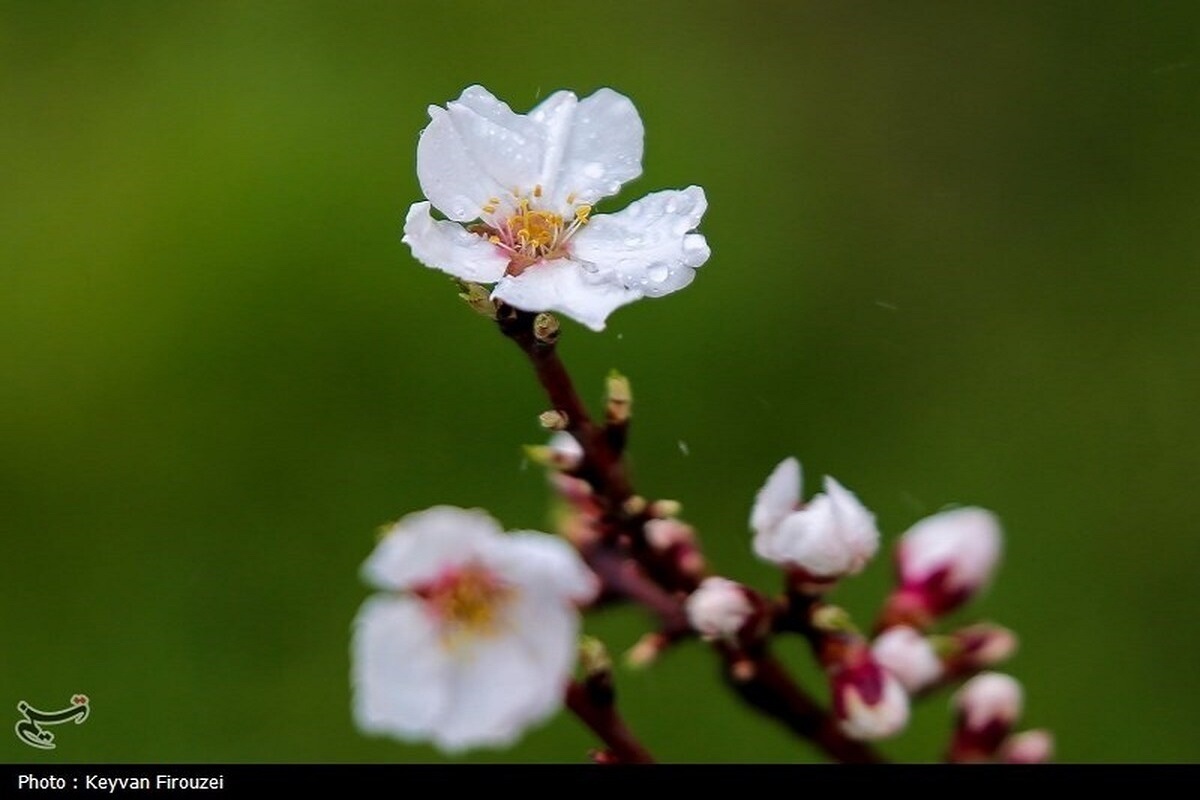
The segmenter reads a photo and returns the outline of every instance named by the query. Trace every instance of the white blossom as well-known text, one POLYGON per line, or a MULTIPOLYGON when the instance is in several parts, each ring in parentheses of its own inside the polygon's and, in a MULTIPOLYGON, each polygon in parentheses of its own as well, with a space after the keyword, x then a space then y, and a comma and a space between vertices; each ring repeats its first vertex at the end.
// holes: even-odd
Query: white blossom
POLYGON ((815 495, 807 504, 801 505, 802 479, 799 461, 789 457, 778 465, 757 495, 749 523, 755 534, 753 544, 758 556, 770 562, 801 570, 814 579, 830 579, 858 573, 878 550, 879 534, 873 516, 852 493, 830 476, 824 479, 824 493, 815 495))
POLYGON ((592 598, 597 583, 570 545, 554 537, 534 532, 505 533, 486 512, 442 506, 409 515, 390 527, 362 568, 365 580, 386 591, 366 600, 355 619, 352 646, 353 713, 363 731, 411 741, 429 741, 448 753, 478 746, 504 746, 558 709, 576 657, 579 616, 576 604, 592 598))
POLYGON ((708 206, 703 190, 696 186, 653 193, 612 214, 592 214, 595 204, 641 174, 644 130, 639 114, 629 99, 607 88, 580 100, 568 90, 554 93, 526 115, 519 115, 481 86, 471 86, 445 107, 430 106, 431 121, 421 134, 417 154, 417 175, 427 200, 413 204, 407 215, 404 239, 419 262, 468 281, 495 285, 491 296, 526 312, 557 311, 599 331, 613 310, 643 297, 657 297, 686 287, 711 254, 704 236, 694 232, 708 206), (437 209, 446 219, 434 219, 430 208, 437 209))

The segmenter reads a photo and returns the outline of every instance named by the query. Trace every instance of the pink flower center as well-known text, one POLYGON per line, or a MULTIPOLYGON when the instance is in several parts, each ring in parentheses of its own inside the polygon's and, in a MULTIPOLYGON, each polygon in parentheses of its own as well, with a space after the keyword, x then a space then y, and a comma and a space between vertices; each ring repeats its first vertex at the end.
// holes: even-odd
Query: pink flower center
MULTIPOLYGON (((531 196, 523 196, 514 189, 512 203, 515 199, 515 207, 511 213, 489 225, 481 226, 480 231, 492 242, 508 252, 510 256, 507 274, 513 276, 519 275, 526 269, 536 263, 568 256, 567 244, 571 238, 588 220, 592 207, 586 204, 574 205, 573 218, 568 221, 562 214, 536 207, 542 196, 541 185, 534 188, 531 196)), ((494 216, 501 206, 501 198, 491 198, 483 208, 485 215, 494 216)), ((567 196, 567 203, 573 205, 574 196, 567 196)))
POLYGON ((417 589, 416 594, 426 602, 426 606, 442 624, 447 635, 463 633, 490 635, 499 629, 503 610, 514 594, 514 590, 489 570, 477 564, 470 564, 446 570, 435 580, 417 589))

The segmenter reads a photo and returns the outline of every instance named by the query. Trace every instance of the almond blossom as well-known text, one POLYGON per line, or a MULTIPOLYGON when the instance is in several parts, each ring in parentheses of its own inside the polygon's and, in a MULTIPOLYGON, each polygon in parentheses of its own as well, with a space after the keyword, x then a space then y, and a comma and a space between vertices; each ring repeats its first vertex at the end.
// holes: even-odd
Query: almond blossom
POLYGON ((407 216, 403 236, 417 261, 466 281, 494 285, 491 297, 526 312, 557 311, 599 331, 613 310, 643 297, 659 297, 687 286, 711 254, 704 236, 694 232, 708 206, 704 191, 698 186, 652 193, 613 214, 593 214, 595 204, 641 174, 644 130, 640 116, 629 99, 606 87, 581 100, 569 91, 556 91, 526 115, 519 115, 481 86, 471 86, 445 107, 430 106, 431 122, 422 132, 417 151, 417 175, 427 200, 412 204, 407 216), (439 211, 446 219, 432 217, 431 209, 439 211))
POLYGON ((441 506, 408 515, 390 527, 362 568, 365 580, 386 591, 365 601, 355 621, 352 648, 355 720, 362 730, 410 741, 428 741, 448 753, 479 746, 502 747, 558 710, 576 657, 579 616, 576 604, 592 599, 597 581, 567 542, 535 531, 504 534, 499 524, 483 511, 441 506))

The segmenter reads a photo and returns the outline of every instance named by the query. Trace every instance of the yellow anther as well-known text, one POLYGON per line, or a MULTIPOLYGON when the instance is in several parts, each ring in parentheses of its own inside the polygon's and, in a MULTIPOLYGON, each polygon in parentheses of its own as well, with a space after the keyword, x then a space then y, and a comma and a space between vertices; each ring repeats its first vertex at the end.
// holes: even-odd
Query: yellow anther
POLYGON ((533 193, 534 197, 541 197, 543 192, 542 188, 543 187, 539 184, 535 186, 533 193))
POLYGON ((586 222, 592 210, 592 206, 585 204, 578 206, 575 210, 575 220, 581 224, 586 222))

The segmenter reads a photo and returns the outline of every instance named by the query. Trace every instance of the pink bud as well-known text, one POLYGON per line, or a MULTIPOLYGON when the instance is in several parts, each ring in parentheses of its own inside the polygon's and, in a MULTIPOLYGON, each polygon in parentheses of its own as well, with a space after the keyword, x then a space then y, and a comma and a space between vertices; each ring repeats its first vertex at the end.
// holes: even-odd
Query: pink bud
POLYGON ((1020 684, 1010 676, 994 672, 987 672, 971 678, 955 695, 951 703, 958 713, 958 721, 951 749, 951 761, 962 762, 987 760, 995 755, 1001 744, 1008 736, 1021 712, 1023 696, 1020 684))
POLYGON ((966 682, 956 694, 953 701, 957 709, 963 716, 965 726, 976 731, 997 723, 1011 726, 1020 715, 1023 701, 1023 691, 1018 681, 1011 676, 994 672, 985 672, 966 682))
POLYGON ((890 602, 892 606, 934 617, 947 613, 963 604, 989 583, 1000 558, 1001 538, 999 522, 991 512, 977 508, 962 508, 936 514, 919 521, 900 538, 896 552, 901 586, 890 602))
POLYGON ((959 630, 950 635, 958 650, 951 658, 957 671, 966 671, 990 667, 1008 659, 1017 651, 1018 639, 1014 632, 1004 627, 989 623, 980 623, 959 630))
POLYGON ((1000 758, 1004 763, 1019 764, 1029 764, 1044 763, 1053 758, 1054 742, 1053 735, 1048 731, 1039 729, 1026 731, 1009 737, 1002 745, 1000 751, 1000 758))
POLYGON ((754 609, 745 589, 739 583, 718 577, 707 577, 687 599, 686 610, 690 624, 706 639, 731 639, 735 637, 753 614, 754 609))
POLYGON ((888 629, 876 638, 872 646, 872 655, 878 663, 894 675, 908 692, 913 693, 933 685, 943 674, 943 665, 931 644, 919 631, 907 626, 897 626, 888 629))
POLYGON ((673 518, 653 519, 645 523, 644 530, 647 543, 657 551, 663 552, 677 546, 692 546, 695 542, 695 531, 690 525, 673 518))
POLYGON ((833 706, 842 731, 851 738, 861 740, 883 739, 899 733, 907 724, 909 717, 909 697, 897 678, 877 664, 865 650, 861 657, 837 670, 832 677, 833 706))

